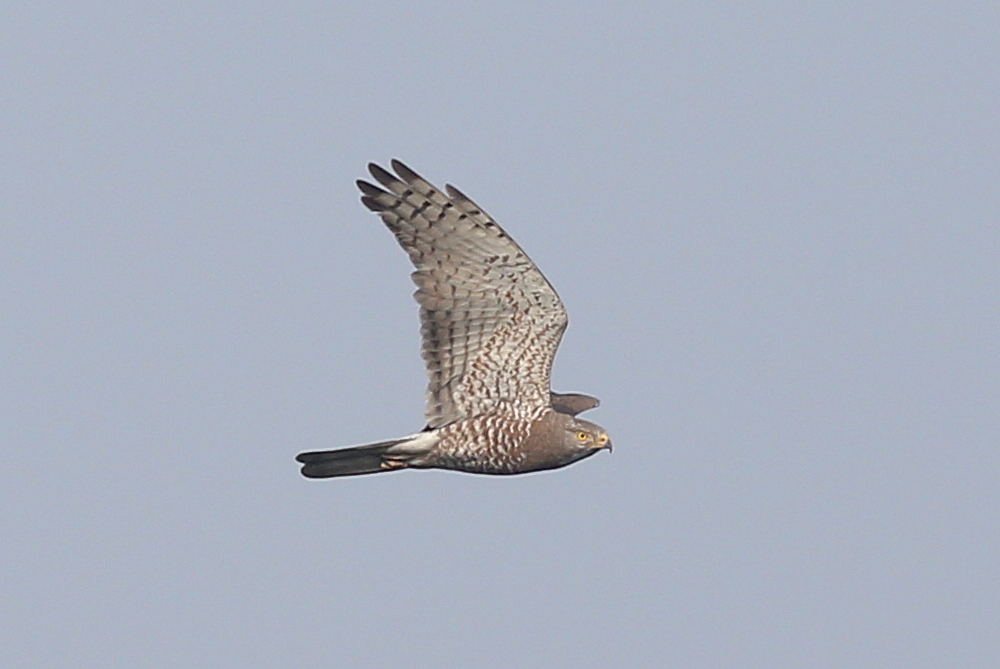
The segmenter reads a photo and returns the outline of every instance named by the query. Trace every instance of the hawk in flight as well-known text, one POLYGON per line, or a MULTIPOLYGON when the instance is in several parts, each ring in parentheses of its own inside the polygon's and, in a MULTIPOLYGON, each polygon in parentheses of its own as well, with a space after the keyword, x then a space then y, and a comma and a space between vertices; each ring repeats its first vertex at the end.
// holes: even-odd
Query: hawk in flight
POLYGON ((443 193, 396 159, 391 161, 394 174, 373 163, 368 170, 381 187, 360 179, 361 203, 381 217, 417 269, 411 276, 418 287, 414 297, 420 306, 422 353, 428 376, 425 411, 426 427, 419 433, 387 441, 327 451, 304 452, 297 456, 305 477, 322 478, 374 473, 409 468, 434 468, 495 475, 515 474, 562 467, 613 446, 604 428, 575 416, 600 404, 596 398, 579 394, 558 394, 550 391, 550 374, 554 356, 569 320, 559 296, 531 260, 491 217, 457 189, 447 184, 443 193))

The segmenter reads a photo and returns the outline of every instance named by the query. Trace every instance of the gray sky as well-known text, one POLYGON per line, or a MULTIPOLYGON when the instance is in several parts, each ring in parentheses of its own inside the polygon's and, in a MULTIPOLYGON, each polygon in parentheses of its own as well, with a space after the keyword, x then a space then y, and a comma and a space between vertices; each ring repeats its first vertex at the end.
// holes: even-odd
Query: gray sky
POLYGON ((325 3, 6 3, 0 13, 0 630, 0 665, 7 667, 885 667, 1000 667, 1000 224, 1000 10, 988 3, 583 4, 325 3), (381 223, 358 203, 354 184, 368 161, 399 157, 436 184, 451 181, 486 208, 521 243, 560 292, 572 319, 553 373, 556 390, 592 392, 604 401, 589 417, 609 429, 617 449, 563 470, 511 479, 416 471, 313 483, 297 474, 296 452, 398 437, 422 427, 423 374, 409 264, 381 223))

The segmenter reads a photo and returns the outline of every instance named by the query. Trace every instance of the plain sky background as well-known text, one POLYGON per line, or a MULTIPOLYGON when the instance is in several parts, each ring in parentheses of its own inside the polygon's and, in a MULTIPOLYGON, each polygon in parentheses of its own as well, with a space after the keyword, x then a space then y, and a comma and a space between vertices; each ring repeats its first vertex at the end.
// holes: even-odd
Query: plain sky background
POLYGON ((4 3, 0 28, 0 666, 24 668, 519 667, 1000 667, 1000 7, 995 3, 126 3, 4 3), (380 221, 359 204, 354 183, 368 162, 400 157, 435 184, 455 183, 500 221, 541 267, 568 305, 571 323, 553 371, 556 390, 594 393, 604 404, 587 416, 609 429, 617 449, 559 471, 509 478, 417 471, 317 482, 298 475, 295 453, 405 435, 422 427, 424 380, 408 262, 380 221))

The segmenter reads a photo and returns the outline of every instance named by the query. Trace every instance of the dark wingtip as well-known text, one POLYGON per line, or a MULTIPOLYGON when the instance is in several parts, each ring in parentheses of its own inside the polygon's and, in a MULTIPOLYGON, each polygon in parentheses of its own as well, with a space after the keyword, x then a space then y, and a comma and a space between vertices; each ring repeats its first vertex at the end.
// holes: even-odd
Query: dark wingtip
POLYGON ((367 181, 360 179, 356 181, 356 185, 363 194, 370 196, 377 196, 384 193, 385 191, 367 181))
POLYGON ((398 174, 400 178, 408 184, 415 180, 423 180, 420 176, 399 160, 394 158, 390 162, 392 169, 398 174))
POLYGON ((377 181, 388 188, 399 181, 396 176, 392 174, 380 166, 374 163, 370 163, 368 167, 370 173, 377 181))
POLYGON ((373 197, 364 195, 360 198, 362 203, 373 212, 381 212, 389 210, 392 206, 383 204, 373 197))

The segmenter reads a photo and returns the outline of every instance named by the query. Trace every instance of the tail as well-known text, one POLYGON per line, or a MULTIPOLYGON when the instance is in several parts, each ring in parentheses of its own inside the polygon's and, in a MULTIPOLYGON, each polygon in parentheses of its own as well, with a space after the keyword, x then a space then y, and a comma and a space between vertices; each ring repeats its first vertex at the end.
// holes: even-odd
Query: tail
POLYGON ((297 455, 296 460, 304 465, 301 470, 302 475, 309 478, 325 478, 358 475, 384 472, 409 467, 415 457, 425 454, 436 441, 428 432, 402 438, 370 444, 333 450, 305 452, 297 455))

